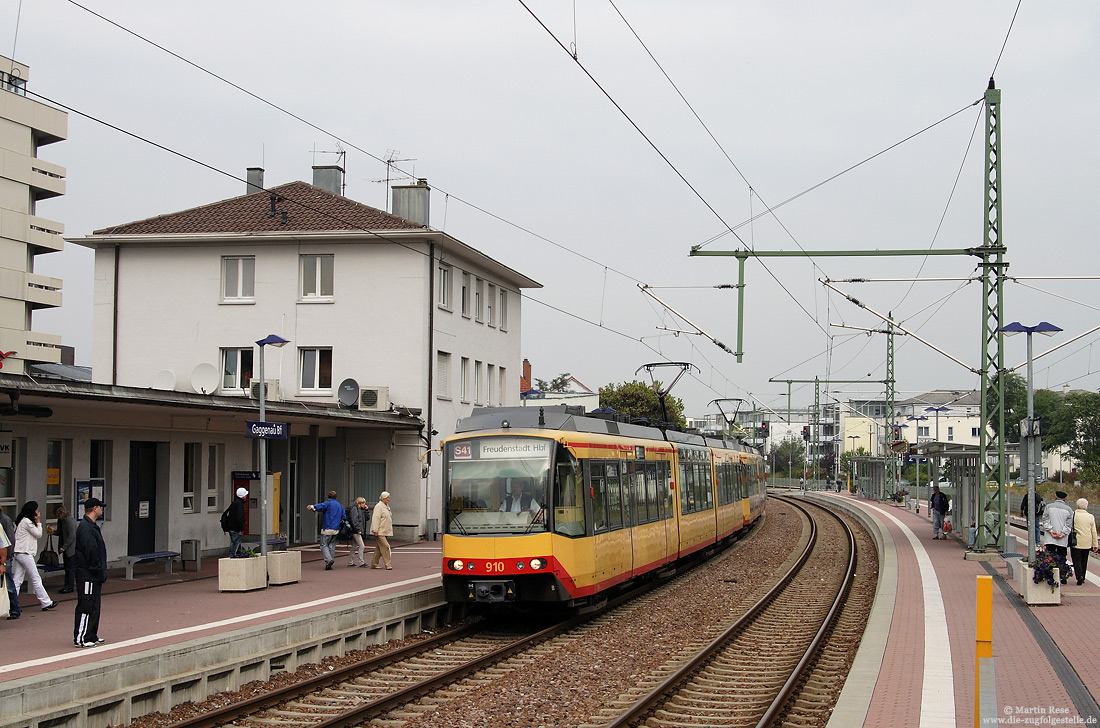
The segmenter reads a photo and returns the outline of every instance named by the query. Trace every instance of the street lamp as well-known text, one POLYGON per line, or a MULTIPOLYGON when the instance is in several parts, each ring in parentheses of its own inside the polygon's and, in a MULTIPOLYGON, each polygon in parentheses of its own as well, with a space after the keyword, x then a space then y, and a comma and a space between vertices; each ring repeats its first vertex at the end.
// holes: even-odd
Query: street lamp
POLYGON ((945 405, 944 406, 932 407, 928 407, 923 411, 930 412, 935 412, 936 430, 936 441, 939 442, 939 425, 938 427, 940 413, 950 411, 950 408, 945 405))
MULTIPOLYGON (((260 487, 261 491, 260 504, 260 550, 262 557, 267 555, 267 518, 268 502, 267 479, 267 440, 261 437, 259 453, 260 487)), ((259 347, 259 418, 261 423, 266 422, 266 411, 265 407, 266 393, 266 382, 264 376, 265 346, 271 346, 281 348, 290 341, 271 333, 266 337, 255 342, 259 347)))
MULTIPOLYGON (((915 513, 919 515, 920 510, 919 508, 921 492, 920 491, 920 457, 918 452, 916 460, 916 493, 917 497, 916 504, 915 513)), ((921 422, 919 421, 926 421, 928 418, 924 416, 915 416, 909 415, 906 420, 921 422)), ((920 426, 918 423, 917 427, 918 429, 915 441, 919 443, 919 430, 920 426)))
POLYGON ((1027 415, 1025 436, 1028 459, 1027 468, 1028 510, 1028 555, 1030 559, 1034 554, 1036 546, 1035 539, 1035 469, 1040 453, 1035 452, 1035 439, 1037 435, 1034 417, 1033 366, 1032 334, 1039 333, 1048 336, 1063 330, 1045 321, 1033 326, 1025 326, 1017 322, 1013 322, 997 330, 1006 335, 1027 334, 1027 415))
POLYGON ((852 487, 854 483, 855 472, 855 455, 857 448, 857 444, 860 438, 860 435, 850 435, 846 438, 857 442, 852 443, 850 462, 850 476, 848 489, 849 493, 853 492, 852 487))

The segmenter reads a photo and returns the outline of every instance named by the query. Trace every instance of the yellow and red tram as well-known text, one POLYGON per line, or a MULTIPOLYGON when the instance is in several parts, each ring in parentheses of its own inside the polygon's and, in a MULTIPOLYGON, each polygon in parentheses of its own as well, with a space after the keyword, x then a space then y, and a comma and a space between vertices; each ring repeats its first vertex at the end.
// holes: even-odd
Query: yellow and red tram
POLYGON ((765 497, 763 459, 758 451, 741 443, 591 416, 561 407, 483 408, 461 421, 456 435, 443 443, 445 516, 443 542, 443 584, 447 601, 487 604, 551 604, 581 606, 598 601, 607 590, 645 577, 678 560, 727 539, 751 525, 763 512, 765 497))

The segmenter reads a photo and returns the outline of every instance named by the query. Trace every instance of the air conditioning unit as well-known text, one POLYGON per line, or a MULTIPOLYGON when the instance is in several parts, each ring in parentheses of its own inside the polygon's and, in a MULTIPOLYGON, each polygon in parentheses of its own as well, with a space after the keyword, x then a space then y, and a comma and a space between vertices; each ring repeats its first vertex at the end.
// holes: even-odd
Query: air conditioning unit
POLYGON ((388 387, 382 386, 374 387, 360 387, 359 410, 370 411, 388 411, 390 407, 389 391, 388 387))
MULTIPOLYGON (((279 380, 272 379, 270 380, 265 380, 265 384, 264 397, 266 402, 271 402, 280 401, 280 395, 279 380)), ((254 379, 250 384, 250 397, 253 399, 259 399, 260 391, 260 382, 254 379)))

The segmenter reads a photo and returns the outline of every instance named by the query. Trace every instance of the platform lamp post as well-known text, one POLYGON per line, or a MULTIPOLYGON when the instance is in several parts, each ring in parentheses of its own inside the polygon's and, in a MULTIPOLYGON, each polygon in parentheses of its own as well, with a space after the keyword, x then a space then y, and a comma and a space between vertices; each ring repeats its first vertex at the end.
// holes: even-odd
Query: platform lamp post
POLYGON ((854 440, 851 451, 852 455, 850 458, 850 476, 848 489, 849 493, 853 492, 852 487, 854 483, 855 473, 855 454, 858 447, 859 435, 849 435, 846 439, 854 440))
MULTIPOLYGON (((260 504, 260 552, 263 557, 267 555, 267 519, 268 503, 267 480, 267 439, 260 439, 259 455, 260 487, 261 491, 260 504)), ((271 333, 266 337, 255 342, 259 348, 259 421, 263 424, 266 420, 266 381, 264 377, 265 347, 270 346, 281 348, 290 341, 271 333)))
MULTIPOLYGON (((916 515, 920 513, 920 498, 921 494, 920 487, 920 456, 918 450, 916 461, 916 492, 917 498, 915 511, 916 515)), ((918 428, 915 441, 919 442, 919 436, 920 421, 926 421, 928 418, 924 416, 915 416, 909 415, 906 420, 918 422, 917 428, 918 428)))
POLYGON ((1015 321, 997 330, 1006 335, 1026 334, 1027 339, 1027 419, 1023 422, 1026 444, 1027 462, 1028 524, 1027 528, 1028 542, 1028 558, 1033 558, 1036 549, 1035 536, 1035 470, 1039 456, 1035 449, 1035 441, 1038 434, 1034 414, 1033 363, 1032 334, 1037 333, 1050 336, 1063 330, 1045 321, 1033 326, 1025 326, 1015 321))

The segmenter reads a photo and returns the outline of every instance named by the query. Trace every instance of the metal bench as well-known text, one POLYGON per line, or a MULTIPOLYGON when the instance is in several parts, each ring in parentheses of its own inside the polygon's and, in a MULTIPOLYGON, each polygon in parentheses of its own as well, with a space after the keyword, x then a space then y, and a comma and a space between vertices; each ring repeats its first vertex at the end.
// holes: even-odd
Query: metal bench
POLYGON ((119 557, 117 561, 126 568, 125 580, 133 580, 133 568, 135 564, 147 561, 156 561, 161 560, 165 561, 166 573, 171 574, 173 571, 173 564, 176 559, 180 557, 180 553, 172 551, 161 551, 144 554, 136 554, 119 557))

